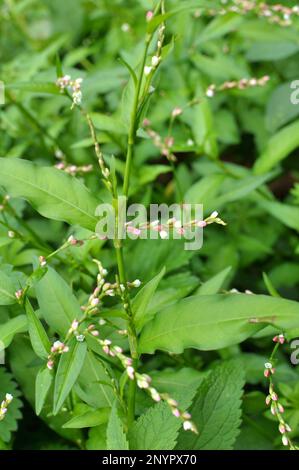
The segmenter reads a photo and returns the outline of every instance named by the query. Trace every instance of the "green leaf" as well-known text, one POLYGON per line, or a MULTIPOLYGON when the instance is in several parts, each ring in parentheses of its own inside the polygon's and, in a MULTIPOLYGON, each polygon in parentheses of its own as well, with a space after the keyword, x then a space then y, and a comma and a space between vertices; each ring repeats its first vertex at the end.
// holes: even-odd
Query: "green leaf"
POLYGON ((213 277, 204 283, 198 288, 194 294, 203 295, 208 295, 217 294, 218 292, 222 287, 230 272, 232 268, 233 267, 229 266, 213 277))
POLYGON ((5 348, 9 346, 14 337, 17 333, 21 333, 27 331, 27 319, 25 315, 20 315, 16 317, 9 320, 5 323, 0 325, 0 344, 2 343, 3 344, 5 348))
POLYGON ((111 116, 108 116, 104 114, 98 113, 92 113, 91 116, 94 125, 96 129, 98 129, 102 131, 110 132, 116 134, 126 134, 126 128, 125 128, 120 120, 111 116))
POLYGON ((71 289, 61 276, 53 269, 50 266, 45 276, 40 280, 36 286, 36 293, 42 316, 46 321, 48 325, 61 335, 66 334, 73 320, 81 318, 82 314, 79 303, 73 294, 71 289))
POLYGON ((6 393, 13 395, 13 399, 9 406, 7 413, 4 419, 0 423, 0 439, 5 442, 9 442, 11 440, 11 436, 12 432, 16 431, 18 427, 18 420, 20 420, 22 416, 20 410, 22 403, 19 398, 21 394, 17 387, 17 385, 14 380, 12 374, 8 373, 4 367, 0 367, 0 404, 5 397, 6 393))
POLYGON ((186 348, 194 348, 202 350, 212 350, 222 348, 240 343, 269 324, 275 325, 279 330, 286 330, 298 326, 299 314, 299 303, 289 300, 261 295, 237 294, 219 294, 206 296, 193 296, 182 300, 164 309, 156 315, 154 319, 146 325, 141 334, 139 344, 139 353, 153 353, 157 348, 169 352, 180 353, 186 348))
POLYGON ((44 368, 40 369, 36 377, 35 388, 35 407, 36 413, 38 416, 41 412, 45 402, 54 377, 53 371, 50 370, 46 367, 42 367, 44 368))
POLYGON ((292 229, 299 231, 299 207, 289 205, 285 203, 280 203, 280 202, 264 200, 260 199, 258 202, 259 206, 263 208, 267 212, 277 219, 286 226, 292 229))
POLYGON ((33 349, 37 355, 43 359, 47 358, 49 354, 51 346, 49 339, 45 330, 41 322, 32 307, 29 300, 26 298, 25 308, 28 320, 28 328, 30 339, 33 349))
POLYGON ((123 58, 120 55, 119 60, 128 70, 134 82, 135 88, 137 85, 137 77, 135 72, 128 62, 123 58))
POLYGON ((218 38, 223 36, 235 30, 242 24, 244 20, 241 15, 233 12, 229 12, 224 15, 219 15, 209 23, 199 36, 197 40, 197 44, 201 44, 212 39, 218 38))
POLYGON ((78 342, 74 337, 69 344, 69 351, 61 355, 59 362, 55 379, 54 394, 54 399, 53 412, 55 416, 58 413, 65 400, 70 392, 78 377, 83 366, 86 354, 87 348, 86 342, 78 342))
POLYGON ((269 140, 267 144, 266 148, 262 154, 255 163, 254 168, 255 173, 258 174, 264 173, 270 170, 281 161, 284 159, 299 146, 299 120, 298 120, 291 124, 290 124, 279 131, 273 136, 269 140))
POLYGON ((241 421, 241 398, 245 381, 244 369, 241 361, 237 360, 231 360, 215 367, 201 384, 199 388, 190 411, 192 418, 198 429, 198 435, 188 432, 181 432, 179 438, 177 449, 190 450, 231 450, 239 433, 239 428, 241 421))
POLYGON ((107 424, 103 424, 102 425, 95 427, 94 427, 90 429, 88 434, 88 438, 86 441, 86 449, 89 450, 107 450, 106 439, 107 424))
POLYGON ((264 271, 263 275, 263 279, 267 289, 270 295, 274 297, 281 297, 280 295, 275 288, 272 283, 270 279, 264 271))
POLYGON ((227 182, 230 189, 224 192, 215 199, 215 203, 218 209, 230 202, 236 201, 241 199, 247 196, 268 181, 272 179, 277 173, 273 171, 262 175, 256 176, 251 175, 240 180, 228 179, 227 182))
POLYGON ((129 432, 129 437, 130 449, 135 450, 171 450, 175 448, 178 432, 182 424, 181 421, 173 416, 168 405, 165 403, 160 403, 148 409, 133 425, 129 432))
POLYGON ((147 309, 156 291, 160 281, 166 272, 165 267, 163 267, 159 274, 151 280, 139 291, 135 297, 132 302, 132 308, 136 326, 137 330, 141 330, 144 325, 152 318, 153 314, 149 315, 147 313, 147 309))
POLYGON ((41 167, 29 161, 18 159, 17 158, 11 159, 1 158, 0 162, 1 168, 0 179, 0 183, 11 196, 24 198, 43 216, 56 220, 64 221, 70 224, 77 224, 87 229, 94 230, 97 222, 95 215, 95 211, 98 203, 85 186, 75 178, 56 168, 41 167))
POLYGON ((111 411, 107 429, 107 450, 128 450, 129 447, 126 435, 123 426, 122 422, 119 417, 116 405, 114 405, 111 411))
POLYGON ((0 271, 0 305, 11 305, 15 303, 16 303, 17 299, 16 298, 15 293, 17 289, 16 283, 15 283, 13 278, 11 277, 6 273, 2 271, 0 271))
POLYGON ((148 23, 147 30, 149 34, 154 32, 160 24, 164 22, 173 16, 188 10, 192 10, 194 9, 198 10, 200 8, 212 8, 217 6, 217 4, 211 1, 201 0, 192 0, 183 2, 180 6, 173 9, 164 14, 157 15, 148 23))
POLYGON ((251 62, 275 61, 283 59, 288 57, 298 52, 299 48, 298 44, 290 41, 275 41, 274 43, 269 41, 270 42, 254 42, 249 49, 246 54, 246 58, 251 62))
POLYGON ((56 95, 60 95, 60 90, 58 86, 56 86, 56 84, 52 82, 20 82, 16 83, 8 84, 7 87, 8 90, 19 90, 23 92, 28 92, 37 94, 42 95, 47 94, 56 95))
MULTIPOLYGON (((291 103, 290 96, 292 91, 290 86, 291 82, 281 84, 275 88, 269 99, 266 109, 266 117, 265 115, 267 129, 272 133, 277 131, 281 127, 289 122, 299 115, 299 106, 291 103)), ((275 51, 275 48, 272 49, 275 51)))
POLYGON ((184 202, 191 204, 204 204, 204 209, 211 208, 211 203, 215 200, 216 196, 219 192, 222 184, 225 178, 222 174, 215 174, 204 177, 195 183, 189 188, 184 197, 184 202))
MULTIPOLYGON (((114 397, 112 388, 104 384, 108 379, 104 368, 100 360, 98 360, 94 354, 89 350, 87 353, 86 358, 76 385, 76 392, 79 397, 89 405, 94 408, 111 407, 113 403, 114 397)), ((88 348, 90 348, 90 344, 87 339, 88 348)))
POLYGON ((110 414, 110 408, 104 408, 96 410, 86 405, 82 407, 81 405, 78 414, 76 414, 76 407, 75 412, 76 416, 75 416, 64 424, 63 428, 86 428, 98 426, 107 422, 110 414))

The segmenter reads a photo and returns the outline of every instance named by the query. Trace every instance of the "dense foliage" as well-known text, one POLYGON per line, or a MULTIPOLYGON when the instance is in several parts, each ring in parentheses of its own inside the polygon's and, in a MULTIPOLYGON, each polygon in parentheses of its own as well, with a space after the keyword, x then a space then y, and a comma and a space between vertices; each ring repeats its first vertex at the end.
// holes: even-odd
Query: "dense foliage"
POLYGON ((299 118, 298 89, 299 71, 299 7, 290 0, 279 6, 275 1, 214 0, 1 0, 0 11, 2 32, 0 74, 4 90, 0 111, 0 352, 4 356, 0 369, 0 449, 295 449, 299 441, 299 376, 295 340, 299 332, 299 189, 298 176, 299 118), (164 224, 149 222, 158 239, 142 239, 142 227, 125 226, 135 237, 109 240, 96 232, 101 202, 115 206, 119 195, 132 204, 203 204, 203 219, 195 222, 204 231, 202 249, 186 251, 183 240, 172 236, 185 230, 173 219, 164 224))

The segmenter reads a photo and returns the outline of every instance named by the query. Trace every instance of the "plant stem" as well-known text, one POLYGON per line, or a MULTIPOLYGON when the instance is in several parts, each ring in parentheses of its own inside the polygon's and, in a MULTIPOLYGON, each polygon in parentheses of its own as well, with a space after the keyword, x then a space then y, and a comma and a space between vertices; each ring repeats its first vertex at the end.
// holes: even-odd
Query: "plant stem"
POLYGON ((133 106, 131 113, 130 125, 128 139, 128 146, 127 150, 125 171, 123 187, 123 194, 128 197, 130 174, 133 155, 133 151, 136 137, 136 131, 138 111, 139 100, 145 65, 147 57, 149 45, 152 37, 151 35, 147 35, 145 42, 145 46, 142 59, 141 66, 135 92, 133 106))

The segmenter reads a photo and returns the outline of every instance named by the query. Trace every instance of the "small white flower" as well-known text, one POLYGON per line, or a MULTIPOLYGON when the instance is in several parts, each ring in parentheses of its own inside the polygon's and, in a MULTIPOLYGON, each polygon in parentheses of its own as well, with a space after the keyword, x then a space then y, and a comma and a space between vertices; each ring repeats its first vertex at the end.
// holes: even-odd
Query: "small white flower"
POLYGON ((134 375, 135 371, 133 367, 132 366, 128 366, 126 369, 128 377, 132 380, 134 379, 134 375))
POLYGON ((79 342, 83 342, 85 340, 85 336, 82 334, 76 336, 76 340, 79 342))
POLYGON ((214 95, 214 90, 210 88, 208 88, 206 92, 206 96, 210 98, 212 98, 214 95))
POLYGON ((165 239, 168 238, 168 233, 164 230, 162 230, 159 232, 161 239, 165 239))
POLYGON ((138 279, 137 279, 132 282, 133 286, 137 288, 140 287, 141 283, 142 282, 138 279))
POLYGON ((272 369, 273 367, 272 363, 268 362, 267 361, 264 365, 266 369, 272 369))
POLYGON ((151 60, 152 66, 155 67, 159 64, 160 60, 161 59, 157 56, 153 56, 151 60))
POLYGON ((193 427, 191 422, 187 420, 185 422, 184 420, 183 427, 185 431, 193 429, 191 428, 193 427))
POLYGON ((7 403, 7 404, 11 403, 11 402, 13 399, 13 395, 12 395, 8 393, 6 393, 5 399, 7 403))
POLYGON ((147 76, 151 73, 152 69, 152 67, 150 66, 145 66, 144 68, 144 72, 145 76, 147 76))
POLYGON ((123 23, 121 26, 121 30, 124 32, 129 32, 130 30, 130 25, 127 23, 123 23))

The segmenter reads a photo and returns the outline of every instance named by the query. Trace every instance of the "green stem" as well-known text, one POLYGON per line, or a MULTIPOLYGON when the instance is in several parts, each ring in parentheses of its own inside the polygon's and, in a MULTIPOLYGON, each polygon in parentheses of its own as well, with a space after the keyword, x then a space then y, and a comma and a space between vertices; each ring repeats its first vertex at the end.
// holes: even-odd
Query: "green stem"
POLYGON ((128 197, 130 174, 133 155, 133 151, 136 137, 136 131, 138 110, 139 100, 145 65, 147 57, 149 45, 152 37, 152 35, 148 35, 145 42, 145 46, 142 59, 141 66, 135 92, 133 105, 131 113, 130 125, 128 139, 128 146, 127 150, 125 171, 123 187, 123 194, 128 197))

